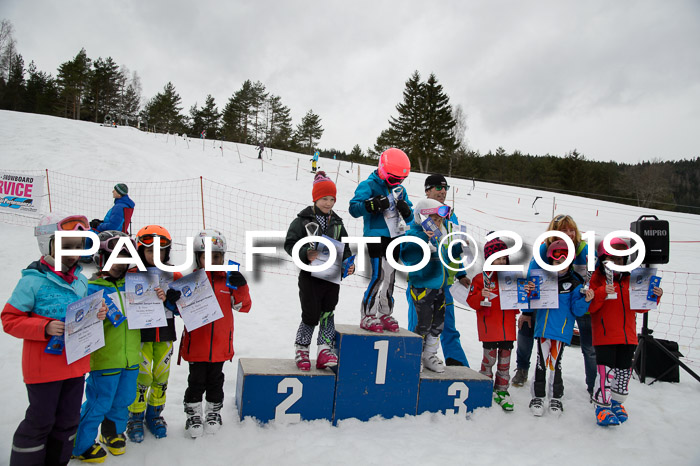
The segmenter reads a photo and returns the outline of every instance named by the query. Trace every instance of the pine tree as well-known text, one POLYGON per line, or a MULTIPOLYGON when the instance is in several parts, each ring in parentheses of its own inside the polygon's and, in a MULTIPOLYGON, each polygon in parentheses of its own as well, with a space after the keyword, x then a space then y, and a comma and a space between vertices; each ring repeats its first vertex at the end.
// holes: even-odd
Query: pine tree
POLYGON ((182 107, 180 107, 181 99, 174 86, 170 81, 164 87, 163 92, 159 93, 147 102, 142 113, 144 118, 148 121, 149 126, 153 126, 157 131, 161 131, 177 133, 184 130, 184 118, 181 114, 182 107))
POLYGON ((85 49, 83 47, 73 60, 63 63, 59 66, 57 79, 59 84, 64 102, 64 116, 79 120, 81 116, 81 106, 83 95, 89 84, 89 80, 91 72, 90 67, 91 61, 87 56, 85 49))
POLYGON ((219 135, 220 115, 216 107, 214 98, 210 95, 208 95, 205 100, 205 105, 201 109, 197 109, 197 103, 190 110, 190 116, 192 124, 191 131, 196 136, 200 135, 202 131, 206 131, 206 137, 212 139, 217 139, 219 135))
POLYGON ((269 108, 269 130, 267 140, 269 146, 275 148, 286 150, 291 148, 293 132, 292 121, 289 108, 283 105, 279 96, 272 95, 268 98, 269 108))
POLYGON ((23 109, 25 94, 24 61, 21 54, 15 54, 11 58, 9 62, 8 78, 4 88, 2 106, 3 109, 18 111, 23 109))
POLYGON ((28 74, 28 78, 26 82, 26 96, 24 106, 24 111, 43 114, 54 114, 60 105, 60 98, 57 84, 51 75, 37 70, 34 62, 31 61, 27 70, 28 74))
MULTIPOLYGON (((90 92, 86 93, 83 102, 84 107, 89 110, 92 115, 95 122, 104 121, 105 117, 117 109, 119 101, 119 86, 120 76, 118 66, 110 56, 103 60, 101 57, 93 62, 93 68, 90 77, 90 92)), ((116 119, 116 115, 110 115, 116 119)))
POLYGON ((420 137, 422 148, 421 154, 424 158, 425 164, 419 159, 420 170, 428 173, 430 160, 449 158, 458 146, 453 131, 455 124, 452 108, 449 102, 449 98, 444 92, 435 75, 431 74, 424 87, 424 125, 420 137))
POLYGON ((387 148, 392 146, 400 148, 405 151, 413 163, 418 163, 420 171, 428 172, 431 162, 444 160, 449 161, 459 145, 455 136, 454 129, 456 122, 449 102, 449 98, 444 92, 435 75, 431 74, 427 82, 421 82, 420 74, 416 70, 406 83, 403 95, 403 101, 396 106, 398 117, 391 117, 389 121, 389 128, 382 131, 378 138, 371 155, 377 155, 387 148))
POLYGON ((301 124, 297 125, 296 137, 301 146, 305 144, 308 150, 308 153, 312 154, 315 147, 315 143, 320 139, 324 131, 321 125, 320 117, 309 110, 303 118, 301 124))

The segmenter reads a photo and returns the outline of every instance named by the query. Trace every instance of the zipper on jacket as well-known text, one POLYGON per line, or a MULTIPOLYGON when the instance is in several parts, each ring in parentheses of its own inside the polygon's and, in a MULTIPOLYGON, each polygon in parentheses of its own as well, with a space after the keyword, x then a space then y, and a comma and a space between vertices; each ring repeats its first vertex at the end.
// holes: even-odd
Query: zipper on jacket
POLYGON ((562 335, 563 334, 568 320, 568 318, 565 318, 565 320, 561 330, 562 335))
POLYGON ((502 319, 503 337, 503 341, 507 340, 506 339, 505 319, 505 310, 502 309, 502 319))
POLYGON ((623 309, 623 334, 625 338, 625 344, 629 344, 628 341, 626 330, 626 310, 623 296, 621 283, 622 279, 622 277, 620 277, 619 284, 619 294, 623 309))
POLYGON ((602 316, 601 315, 601 319, 600 319, 602 327, 603 327, 603 331, 604 335, 606 335, 606 331, 604 323, 604 320, 602 316))
POLYGON ((486 322, 486 318, 485 314, 482 318, 485 332, 485 334, 488 334, 488 330, 486 322))
MULTIPOLYGON (((213 347, 214 333, 214 327, 215 321, 211 323, 211 330, 210 345, 209 362, 213 361, 212 360, 213 347)), ((214 278, 213 274, 210 273, 209 275, 212 285, 214 284, 214 278)))

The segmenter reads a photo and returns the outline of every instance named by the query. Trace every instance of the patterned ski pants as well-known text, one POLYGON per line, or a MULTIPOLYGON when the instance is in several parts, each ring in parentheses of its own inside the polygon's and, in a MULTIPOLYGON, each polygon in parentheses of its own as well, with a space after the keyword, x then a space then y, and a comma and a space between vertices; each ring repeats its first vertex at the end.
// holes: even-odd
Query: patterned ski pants
POLYGON ((141 344, 143 360, 139 368, 139 372, 137 380, 137 391, 136 398, 133 403, 129 408, 130 412, 138 413, 146 411, 147 405, 158 406, 164 405, 166 401, 166 394, 170 368, 170 364, 173 352, 173 342, 145 342, 141 344))
POLYGON ((533 397, 543 398, 546 397, 546 386, 549 385, 550 398, 554 398, 558 399, 563 397, 564 389, 562 376, 561 363, 564 347, 563 342, 556 340, 541 338, 537 338, 537 363, 534 382, 531 387, 533 397), (547 368, 550 370, 550 376, 547 384, 546 377, 547 368))

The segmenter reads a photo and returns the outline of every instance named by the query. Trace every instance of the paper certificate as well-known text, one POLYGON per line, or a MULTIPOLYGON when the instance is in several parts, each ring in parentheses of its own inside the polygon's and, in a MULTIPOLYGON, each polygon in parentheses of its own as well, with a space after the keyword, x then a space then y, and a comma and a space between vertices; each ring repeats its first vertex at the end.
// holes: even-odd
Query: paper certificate
MULTIPOLYGON (((311 272, 311 276, 331 282, 340 285, 342 272, 342 261, 345 245, 344 243, 337 241, 325 235, 322 236, 331 241, 336 249, 336 258, 335 263, 325 270, 320 272, 311 272)), ((328 261, 330 254, 329 250, 324 244, 319 242, 318 247, 319 255, 311 264, 312 266, 316 266, 324 264, 328 261)))
POLYGON ((190 332, 198 328, 222 318, 223 314, 215 295, 204 270, 200 269, 170 284, 170 288, 181 291, 181 297, 177 302, 177 306, 186 328, 190 332))
POLYGON ((540 277, 540 295, 539 299, 530 298, 530 309, 554 309, 559 307, 558 296, 558 274, 555 272, 549 272, 542 269, 535 269, 530 271, 530 276, 535 276, 540 277))
POLYGON ((162 327, 167 325, 165 310, 162 302, 156 293, 155 288, 159 287, 159 277, 155 274, 144 272, 126 274, 125 284, 126 306, 126 315, 129 329, 138 329, 162 327))
POLYGON ((453 302, 464 306, 468 306, 467 301, 468 296, 469 292, 469 288, 463 286, 459 281, 455 281, 455 282, 450 288, 450 293, 453 299, 453 302))
POLYGON ((97 318, 97 314, 103 303, 103 290, 99 291, 68 305, 66 313, 65 324, 65 346, 67 363, 70 364, 84 357, 97 350, 105 345, 104 336, 103 322, 97 318))
POLYGON ((528 305, 527 302, 523 303, 518 301, 518 280, 521 276, 520 272, 510 271, 498 271, 498 281, 500 293, 500 305, 501 309, 527 309, 528 305))
POLYGON ((630 308, 637 310, 652 310, 657 308, 657 300, 651 301, 646 298, 649 290, 650 280, 652 276, 656 275, 657 269, 655 268, 638 268, 630 272, 630 287, 629 291, 630 295, 630 308))
MULTIPOLYGON (((147 272, 154 275, 158 277, 159 281, 159 286, 164 293, 168 291, 170 285, 173 281, 173 273, 171 272, 162 271, 156 267, 147 267, 147 272)), ((173 318, 174 316, 173 312, 166 308, 164 308, 166 318, 173 318)))

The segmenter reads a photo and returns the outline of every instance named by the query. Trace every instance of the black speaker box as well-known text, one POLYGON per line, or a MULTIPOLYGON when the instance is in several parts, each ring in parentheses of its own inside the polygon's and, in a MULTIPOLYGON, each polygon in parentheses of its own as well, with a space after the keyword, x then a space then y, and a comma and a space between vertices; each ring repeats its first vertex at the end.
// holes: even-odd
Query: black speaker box
MULTIPOLYGON (((677 363, 653 343, 649 342, 645 346, 646 358, 646 365, 645 377, 652 378, 667 382, 679 383, 679 367, 677 363), (663 373, 663 377, 658 377, 662 375, 663 373)), ((655 340, 677 357, 683 356, 678 350, 678 342, 660 339, 655 340)), ((635 363, 635 371, 639 374, 641 367, 641 357, 635 363)), ((641 344, 642 340, 639 334, 641 344)))
MULTIPOLYGON (((646 255, 643 264, 667 264, 669 261, 670 238, 669 227, 669 222, 664 220, 660 220, 655 216, 641 216, 638 220, 631 223, 630 230, 638 235, 642 238, 646 251, 646 255)), ((631 258, 631 262, 636 258, 636 254, 631 258)), ((631 244, 634 245, 634 240, 631 244)))

